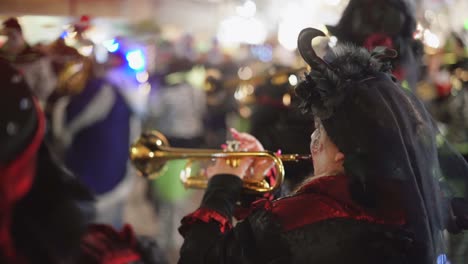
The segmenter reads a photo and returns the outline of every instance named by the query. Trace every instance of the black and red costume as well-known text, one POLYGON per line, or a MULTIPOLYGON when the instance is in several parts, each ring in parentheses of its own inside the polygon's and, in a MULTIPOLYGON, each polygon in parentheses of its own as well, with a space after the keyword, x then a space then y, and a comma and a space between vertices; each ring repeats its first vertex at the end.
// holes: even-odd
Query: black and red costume
POLYGON ((236 201, 235 197, 239 197, 242 191, 242 182, 238 177, 227 175, 217 175, 211 180, 200 208, 183 219, 180 230, 186 241, 181 251, 180 263, 340 263, 354 257, 361 263, 408 263, 407 250, 411 245, 411 238, 404 230, 405 218, 402 211, 394 211, 372 212, 362 207, 352 199, 348 189, 348 179, 346 175, 331 176, 318 178, 309 182, 293 195, 274 201, 266 199, 257 200, 252 206, 250 215, 233 229, 230 219, 233 215, 236 201), (371 250, 377 254, 362 254, 371 250))
POLYGON ((468 228, 468 204, 465 196, 455 197, 448 178, 457 176, 460 182, 468 183, 468 165, 460 154, 453 150, 441 135, 424 106, 410 91, 403 89, 391 72, 391 60, 397 56, 396 51, 380 47, 370 51, 351 45, 339 45, 322 58, 318 57, 311 46, 312 39, 326 34, 313 28, 301 30, 298 41, 298 47, 302 57, 312 69, 294 90, 302 101, 300 107, 320 120, 329 138, 344 156, 343 165, 344 175, 333 175, 317 178, 305 183, 292 195, 275 201, 259 200, 252 204, 250 215, 232 227, 230 220, 239 200, 244 200, 241 178, 231 175, 217 175, 211 178, 200 208, 183 219, 180 231, 185 238, 179 263, 419 263, 424 264, 447 263, 444 230, 455 233, 468 228))

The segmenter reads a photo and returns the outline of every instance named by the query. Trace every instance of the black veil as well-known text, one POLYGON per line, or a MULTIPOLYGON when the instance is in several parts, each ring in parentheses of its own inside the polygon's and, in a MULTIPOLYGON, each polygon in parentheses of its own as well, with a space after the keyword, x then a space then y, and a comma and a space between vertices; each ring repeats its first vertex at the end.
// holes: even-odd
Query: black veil
POLYGON ((325 35, 316 29, 308 28, 300 33, 298 43, 300 53, 312 69, 296 88, 296 92, 302 100, 302 109, 320 118, 327 133, 331 139, 345 155, 344 167, 347 174, 351 177, 350 190, 354 200, 371 210, 382 211, 400 208, 404 211, 406 222, 405 228, 412 234, 413 240, 412 255, 417 263, 435 263, 437 258, 444 258, 445 250, 444 229, 454 233, 468 228, 468 217, 467 204, 462 192, 455 191, 468 184, 468 166, 463 157, 448 144, 438 130, 432 118, 421 102, 410 92, 400 87, 391 73, 390 60, 396 56, 396 51, 380 48, 370 51, 350 45, 342 45, 335 48, 323 59, 317 57, 311 46, 312 38, 325 35))

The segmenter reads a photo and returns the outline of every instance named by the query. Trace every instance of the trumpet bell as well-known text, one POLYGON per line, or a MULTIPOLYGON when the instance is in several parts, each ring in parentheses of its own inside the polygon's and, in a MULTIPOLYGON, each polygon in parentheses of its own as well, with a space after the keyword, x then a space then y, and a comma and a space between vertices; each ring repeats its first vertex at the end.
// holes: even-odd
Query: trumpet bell
POLYGON ((157 178, 163 171, 168 160, 168 159, 162 157, 161 153, 165 147, 169 147, 169 143, 166 137, 161 133, 157 131, 150 131, 142 134, 142 136, 131 146, 130 151, 130 158, 133 164, 140 174, 146 178, 153 179, 157 178), (154 157, 159 156, 159 159, 154 157))

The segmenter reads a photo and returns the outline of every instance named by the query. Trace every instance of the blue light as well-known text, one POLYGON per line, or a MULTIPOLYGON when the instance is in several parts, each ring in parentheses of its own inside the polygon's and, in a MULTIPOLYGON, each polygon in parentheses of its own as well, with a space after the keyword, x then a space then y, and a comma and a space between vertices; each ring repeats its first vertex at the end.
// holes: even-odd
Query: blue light
POLYGON ((112 53, 117 51, 119 48, 119 43, 115 43, 113 44, 107 48, 108 51, 112 53))
POLYGON ((61 39, 63 39, 67 38, 69 34, 67 30, 65 30, 65 32, 64 30, 60 36, 61 39))
POLYGON ((251 51, 253 55, 253 56, 257 58, 263 62, 268 62, 272 60, 273 56, 273 50, 271 46, 267 45, 257 45, 252 47, 251 46, 251 51))
POLYGON ((437 258, 437 264, 449 264, 447 257, 445 254, 440 254, 437 258))
POLYGON ((130 68, 136 71, 140 71, 145 69, 146 63, 145 58, 141 50, 134 50, 126 53, 126 58, 128 62, 130 68))
POLYGON ((105 48, 110 52, 112 53, 117 51, 119 49, 120 45, 119 43, 114 40, 116 39, 110 39, 112 40, 107 40, 102 43, 105 48))

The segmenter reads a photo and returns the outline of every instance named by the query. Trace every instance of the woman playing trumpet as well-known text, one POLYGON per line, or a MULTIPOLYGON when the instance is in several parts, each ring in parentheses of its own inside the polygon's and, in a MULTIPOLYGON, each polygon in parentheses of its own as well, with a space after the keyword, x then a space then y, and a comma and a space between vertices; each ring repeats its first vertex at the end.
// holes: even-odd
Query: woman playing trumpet
MULTIPOLYGON (((297 87, 296 92, 302 100, 302 110, 315 116, 316 129, 311 136, 310 148, 315 175, 303 183, 292 195, 275 201, 259 200, 252 204, 249 216, 233 227, 231 221, 236 204, 243 197, 242 180, 251 166, 260 171, 266 169, 268 164, 259 164, 249 159, 243 159, 239 167, 233 168, 220 161, 209 170, 210 181, 199 209, 184 218, 180 230, 185 240, 178 263, 433 263, 446 261, 443 231, 457 232, 468 227, 465 198, 454 198, 445 184, 447 178, 457 176, 467 182, 468 167, 464 160, 445 143, 424 107, 413 95, 402 89, 390 72, 390 60, 397 54, 393 50, 379 49, 369 52, 361 48, 345 45, 336 47, 323 59, 318 57, 310 45, 313 38, 325 34, 309 27, 300 33, 298 43, 300 53, 312 69, 297 87)), ((261 144, 250 135, 233 131, 233 136, 241 142, 241 148, 256 151, 262 149, 261 144)))

